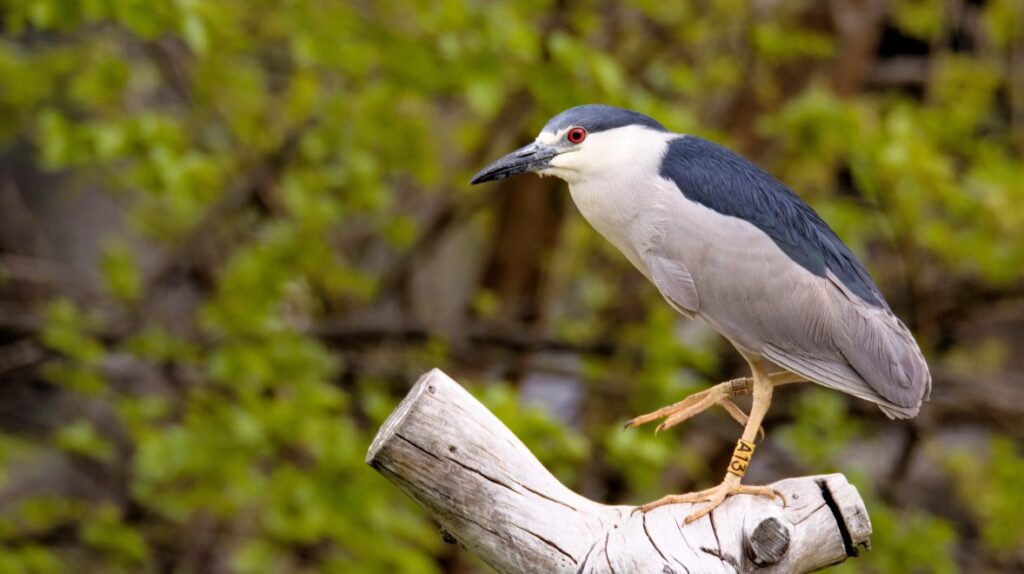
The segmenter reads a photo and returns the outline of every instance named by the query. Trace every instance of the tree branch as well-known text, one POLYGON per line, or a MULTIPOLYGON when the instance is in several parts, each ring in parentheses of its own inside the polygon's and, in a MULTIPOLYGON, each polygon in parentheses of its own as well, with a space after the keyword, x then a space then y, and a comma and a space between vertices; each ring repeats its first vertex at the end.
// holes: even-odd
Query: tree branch
POLYGON ((453 538, 502 573, 659 572, 663 573, 722 572, 797 573, 813 571, 857 555, 859 545, 867 545, 871 529, 865 507, 855 488, 841 474, 783 480, 772 485, 787 496, 787 507, 763 498, 735 495, 706 517, 686 526, 682 521, 693 510, 689 504, 668 505, 644 514, 632 514, 633 507, 602 505, 575 494, 557 481, 504 425, 451 378, 436 369, 424 375, 380 429, 367 454, 366 462, 421 504, 444 528, 447 540, 453 538))

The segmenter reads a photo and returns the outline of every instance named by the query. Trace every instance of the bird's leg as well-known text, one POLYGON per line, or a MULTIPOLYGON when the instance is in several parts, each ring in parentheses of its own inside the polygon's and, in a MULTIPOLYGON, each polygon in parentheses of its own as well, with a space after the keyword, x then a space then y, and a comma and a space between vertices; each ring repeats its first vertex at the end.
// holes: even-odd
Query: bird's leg
MULTIPOLYGON (((646 512, 666 504, 707 502, 707 504, 686 518, 686 523, 692 522, 707 514, 723 502, 726 497, 735 494, 746 494, 764 496, 771 498, 778 496, 786 503, 781 494, 769 487, 741 485, 741 480, 752 457, 755 447, 754 441, 761 423, 770 405, 774 383, 764 368, 761 360, 750 360, 753 373, 752 384, 753 404, 741 438, 737 444, 722 483, 710 489, 682 495, 670 495, 640 507, 635 511, 646 512)), ((786 382, 792 382, 786 378, 786 382)))
MULTIPOLYGON (((634 428, 655 420, 666 419, 656 428, 657 432, 670 428, 700 413, 714 405, 720 405, 740 424, 745 426, 748 421, 747 415, 731 400, 735 397, 750 394, 754 385, 754 379, 749 376, 724 382, 692 395, 676 403, 630 420, 625 426, 634 428)), ((784 371, 766 375, 770 380, 772 385, 780 385, 805 380, 798 375, 784 371)), ((759 434, 763 436, 763 429, 758 428, 759 434)))

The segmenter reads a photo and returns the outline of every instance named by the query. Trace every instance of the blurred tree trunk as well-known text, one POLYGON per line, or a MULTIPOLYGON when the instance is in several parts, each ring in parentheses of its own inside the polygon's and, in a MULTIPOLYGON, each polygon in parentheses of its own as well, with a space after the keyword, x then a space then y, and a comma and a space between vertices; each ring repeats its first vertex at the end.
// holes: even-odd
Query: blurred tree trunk
POLYGON ((529 177, 506 181, 502 183, 497 207, 495 236, 487 262, 481 287, 496 296, 501 304, 495 318, 530 325, 542 322, 544 306, 542 298, 546 271, 545 266, 559 238, 566 209, 566 193, 560 180, 529 177))

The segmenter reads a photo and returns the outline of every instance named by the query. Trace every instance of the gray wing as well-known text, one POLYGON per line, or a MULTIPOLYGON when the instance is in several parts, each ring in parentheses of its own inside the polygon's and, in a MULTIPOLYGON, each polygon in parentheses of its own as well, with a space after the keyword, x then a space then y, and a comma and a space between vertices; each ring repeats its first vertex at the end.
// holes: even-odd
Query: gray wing
POLYGON ((788 309, 779 309, 779 313, 790 313, 808 328, 796 337, 792 332, 773 334, 763 333, 765 342, 762 352, 763 356, 778 365, 818 383, 875 403, 891 418, 910 418, 918 413, 921 402, 930 394, 931 380, 927 365, 919 348, 906 326, 887 309, 869 305, 830 276, 828 281, 822 281, 820 297, 796 298, 781 303, 783 307, 799 304, 788 309))
POLYGON ((693 318, 700 310, 699 299, 694 280, 688 269, 680 262, 649 252, 644 260, 649 272, 651 280, 671 306, 688 318, 693 318))

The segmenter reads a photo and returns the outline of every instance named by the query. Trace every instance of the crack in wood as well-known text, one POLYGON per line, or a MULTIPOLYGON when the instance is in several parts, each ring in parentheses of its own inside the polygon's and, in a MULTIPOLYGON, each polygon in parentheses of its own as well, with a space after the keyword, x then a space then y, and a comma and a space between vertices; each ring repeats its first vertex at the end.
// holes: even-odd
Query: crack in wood
POLYGON ((721 541, 718 532, 715 518, 716 514, 713 510, 708 515, 709 520, 716 543, 717 547, 717 552, 702 546, 701 550, 709 554, 718 558, 732 567, 734 571, 739 571, 739 565, 735 558, 723 551, 721 545, 721 541))
POLYGON ((735 558, 728 554, 716 549, 705 547, 700 547, 701 551, 718 559, 732 568, 734 572, 739 572, 739 565, 735 558))
POLYGON ((515 493, 522 495, 518 490, 507 484, 497 479, 492 477, 477 469, 467 465, 454 458, 446 456, 443 458, 457 465, 462 468, 479 476, 490 482, 503 487, 515 493))
POLYGON ((799 520, 792 524, 797 525, 802 523, 815 514, 822 508, 826 506, 826 502, 822 502, 822 503, 807 514, 799 520))
MULTIPOLYGON (((563 506, 575 512, 580 512, 578 509, 563 501, 554 498, 525 484, 517 482, 522 488, 540 497, 563 506)), ((602 524, 602 530, 603 528, 603 522, 602 524)))
POLYGON ((642 512, 642 527, 645 534, 647 538, 651 545, 661 558, 666 562, 669 562, 665 555, 660 549, 653 539, 647 526, 647 514, 642 512))
POLYGON ((611 563, 610 556, 608 548, 609 544, 610 532, 606 534, 604 545, 604 552, 606 560, 607 565, 611 574, 615 574, 615 570, 611 563))
POLYGON ((853 545, 852 538, 845 520, 840 509, 831 492, 825 480, 818 480, 817 483, 821 490, 822 496, 826 504, 832 513, 839 530, 847 557, 855 557, 859 556, 859 550, 853 545))
MULTIPOLYGON (((670 560, 660 549, 651 534, 647 526, 647 515, 645 512, 642 516, 642 525, 644 532, 648 539, 651 545, 666 564, 662 572, 668 571, 674 574, 674 570, 667 564, 670 560)), ((670 559, 680 565, 687 574, 689 574, 688 568, 674 556, 670 559)))
POLYGON ((464 469, 473 473, 491 482, 518 494, 523 494, 507 484, 463 463, 456 459, 448 456, 441 457, 427 450, 413 441, 396 432, 396 436, 425 454, 437 460, 442 461, 447 460, 459 466, 464 469))
POLYGON ((472 524, 484 531, 489 533, 501 540, 509 544, 515 543, 510 537, 487 527, 472 518, 458 512, 451 510, 445 510, 445 513, 449 515, 472 524))
POLYGON ((566 551, 550 540, 533 531, 513 523, 513 526, 533 536, 569 559, 574 565, 578 562, 573 555, 566 551))
POLYGON ((596 541, 588 551, 578 569, 576 574, 583 574, 585 568, 589 560, 589 559, 597 545, 596 541))
POLYGON ((722 552, 721 546, 721 542, 717 531, 717 527, 715 519, 715 512, 708 513, 708 517, 715 540, 719 556, 722 552))
MULTIPOLYGON (((679 521, 673 521, 676 525, 678 531, 683 542, 690 551, 695 554, 693 547, 689 543, 684 532, 683 533, 682 523, 679 521)), ((688 574, 690 569, 677 560, 687 573, 688 574)))
POLYGON ((439 461, 443 461, 442 458, 427 450, 422 447, 399 433, 395 433, 395 436, 400 439, 412 446, 421 452, 439 461))

